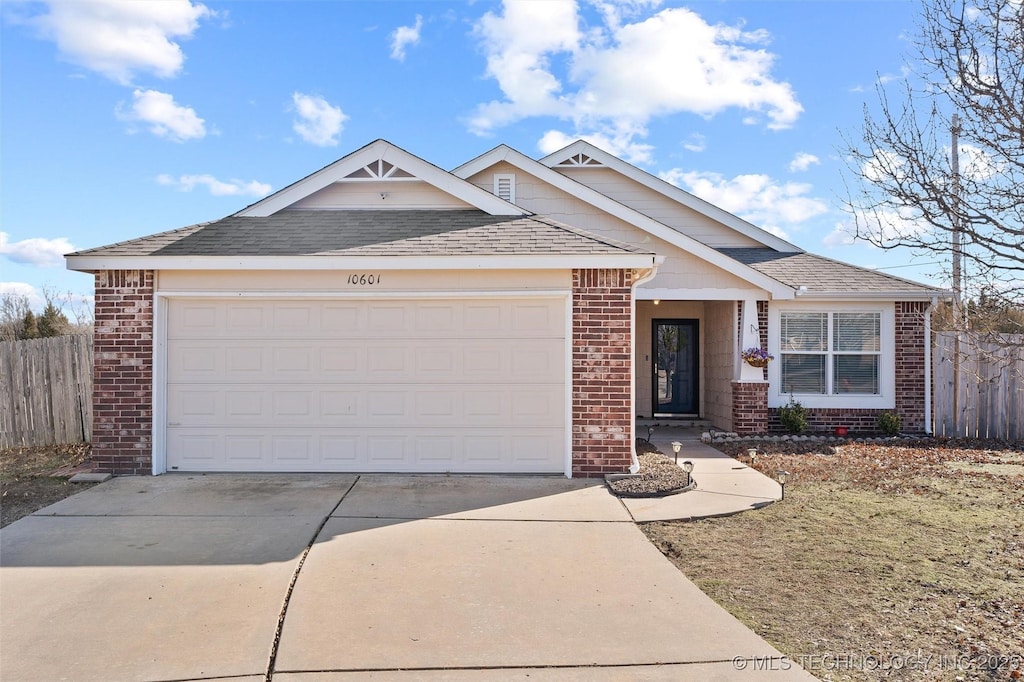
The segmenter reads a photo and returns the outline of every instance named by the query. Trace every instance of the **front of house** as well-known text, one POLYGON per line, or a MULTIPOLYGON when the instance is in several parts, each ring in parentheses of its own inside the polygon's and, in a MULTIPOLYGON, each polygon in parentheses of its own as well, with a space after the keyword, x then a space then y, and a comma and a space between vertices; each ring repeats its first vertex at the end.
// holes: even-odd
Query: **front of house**
POLYGON ((909 432, 930 431, 930 309, 942 291, 810 254, 582 141, 537 161, 503 145, 448 172, 380 139, 225 219, 68 255, 68 268, 95 273, 96 301, 93 461, 119 475, 187 471, 556 473, 568 476, 597 476, 635 469, 634 418, 703 418, 722 429, 754 434, 777 428, 777 408, 793 398, 808 408, 812 428, 873 429, 879 413, 895 412, 909 432), (741 352, 761 346, 776 358, 764 370, 742 362, 741 352))

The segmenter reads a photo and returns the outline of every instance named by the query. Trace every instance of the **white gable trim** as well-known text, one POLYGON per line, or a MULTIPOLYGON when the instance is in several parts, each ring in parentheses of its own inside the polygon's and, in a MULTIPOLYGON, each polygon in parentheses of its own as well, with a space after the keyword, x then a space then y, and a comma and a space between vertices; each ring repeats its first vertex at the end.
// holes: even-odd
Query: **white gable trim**
POLYGON ((578 140, 568 146, 540 159, 539 163, 552 168, 579 155, 583 155, 598 161, 600 165, 574 164, 572 168, 607 167, 693 210, 773 249, 784 252, 802 252, 803 250, 788 242, 690 193, 640 169, 582 140, 578 140))
POLYGON ((374 161, 383 160, 459 199, 491 215, 524 215, 522 209, 466 181, 451 174, 384 140, 379 139, 312 174, 241 210, 233 215, 248 217, 266 217, 281 210, 335 182, 340 181, 374 161))
POLYGON ((623 252, 619 254, 488 255, 416 256, 328 256, 324 255, 296 256, 65 256, 68 269, 79 271, 134 269, 163 270, 351 270, 365 272, 376 270, 489 270, 603 268, 655 268, 664 259, 653 254, 623 252))
POLYGON ((462 178, 468 178, 500 162, 504 161, 597 208, 739 277, 754 285, 771 293, 772 298, 788 300, 794 298, 794 289, 749 267, 718 251, 590 188, 503 144, 453 170, 452 174, 462 178))

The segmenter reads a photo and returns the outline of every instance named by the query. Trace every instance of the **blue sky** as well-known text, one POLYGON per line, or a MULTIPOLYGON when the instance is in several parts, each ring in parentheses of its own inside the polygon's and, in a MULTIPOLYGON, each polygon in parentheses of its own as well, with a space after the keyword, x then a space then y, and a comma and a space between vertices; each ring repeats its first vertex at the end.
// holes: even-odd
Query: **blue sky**
POLYGON ((38 306, 41 289, 90 296, 91 276, 65 271, 61 254, 222 217, 380 137, 449 170, 502 142, 536 158, 581 136, 649 171, 794 242, 806 250, 936 285, 944 284, 933 260, 850 243, 843 230, 842 134, 856 135, 865 103, 874 104, 876 81, 897 83, 905 68, 919 5, 913 2, 832 1, 678 2, 641 0, 407 1, 232 2, 62 0, 0 3, 0 141, 0 292, 27 293, 38 306))

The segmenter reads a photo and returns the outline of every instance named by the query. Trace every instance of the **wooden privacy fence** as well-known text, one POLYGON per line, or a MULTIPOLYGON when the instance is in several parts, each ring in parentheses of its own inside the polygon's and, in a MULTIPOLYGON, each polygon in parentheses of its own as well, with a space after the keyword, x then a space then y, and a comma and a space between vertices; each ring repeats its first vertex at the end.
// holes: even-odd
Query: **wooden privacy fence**
POLYGON ((1008 344, 1004 346, 980 341, 961 335, 959 372, 956 368, 956 335, 951 332, 936 333, 933 357, 935 434, 943 436, 960 436, 986 438, 1024 439, 1024 335, 1006 335, 1008 344), (954 374, 958 374, 954 392, 954 374))
POLYGON ((42 339, 0 342, 0 448, 83 442, 91 441, 91 404, 93 357, 92 337, 88 335, 69 335, 42 339))

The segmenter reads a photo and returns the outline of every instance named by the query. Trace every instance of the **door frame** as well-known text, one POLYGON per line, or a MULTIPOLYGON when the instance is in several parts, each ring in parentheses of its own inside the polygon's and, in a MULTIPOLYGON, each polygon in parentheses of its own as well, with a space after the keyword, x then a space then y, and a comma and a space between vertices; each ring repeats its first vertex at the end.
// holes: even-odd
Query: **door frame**
POLYGON ((700 401, 701 397, 700 388, 700 320, 696 318, 651 318, 651 411, 652 417, 691 417, 700 418, 700 401), (658 380, 657 373, 658 341, 657 332, 658 326, 665 324, 685 325, 692 327, 693 331, 692 357, 693 361, 692 380, 692 400, 696 409, 692 412, 674 413, 662 412, 658 410, 658 380))

